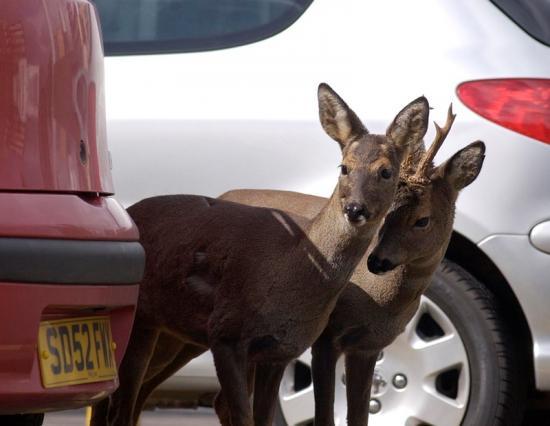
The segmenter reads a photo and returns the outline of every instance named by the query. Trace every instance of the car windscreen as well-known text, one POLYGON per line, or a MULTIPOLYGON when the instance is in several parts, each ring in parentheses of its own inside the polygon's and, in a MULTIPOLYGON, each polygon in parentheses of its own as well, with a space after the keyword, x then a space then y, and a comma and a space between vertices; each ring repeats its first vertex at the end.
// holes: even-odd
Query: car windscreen
POLYGON ((313 0, 94 0, 100 15, 106 55, 144 54, 206 51, 237 46, 255 42, 272 36, 291 26, 304 12, 313 0))
POLYGON ((546 45, 550 46, 550 0, 490 0, 507 15, 519 26, 532 37, 546 45))

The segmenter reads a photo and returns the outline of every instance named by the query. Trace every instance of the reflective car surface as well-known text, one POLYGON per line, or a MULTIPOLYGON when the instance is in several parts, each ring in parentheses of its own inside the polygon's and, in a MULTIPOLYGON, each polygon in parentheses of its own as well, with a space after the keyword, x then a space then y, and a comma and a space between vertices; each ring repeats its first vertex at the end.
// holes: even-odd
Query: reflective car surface
POLYGON ((102 43, 94 6, 86 0, 7 0, 0 4, 0 190, 0 379, 0 424, 36 425, 42 422, 42 412, 84 406, 114 391, 118 384, 116 368, 122 359, 131 330, 144 260, 137 229, 123 207, 114 199, 109 155, 106 142, 102 43))

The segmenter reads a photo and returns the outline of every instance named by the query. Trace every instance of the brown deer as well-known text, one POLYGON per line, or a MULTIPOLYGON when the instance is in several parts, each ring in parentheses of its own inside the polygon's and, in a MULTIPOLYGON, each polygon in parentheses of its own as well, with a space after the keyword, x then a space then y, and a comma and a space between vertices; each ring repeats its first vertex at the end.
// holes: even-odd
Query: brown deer
MULTIPOLYGON (((444 255, 452 232, 455 204, 459 191, 474 181, 481 169, 484 157, 485 145, 481 142, 474 142, 456 153, 442 165, 434 167, 432 160, 448 133, 455 117, 449 107, 447 122, 442 130, 436 123, 436 138, 427 153, 419 147, 404 163, 395 200, 372 247, 361 261, 351 279, 352 284, 343 291, 325 329, 312 348, 312 375, 314 386, 316 425, 334 425, 334 410, 335 365, 340 355, 345 354, 346 386, 348 409, 348 424, 352 426, 366 425, 368 421, 368 407, 372 378, 378 353, 399 335, 417 310, 421 296, 431 282, 432 276, 444 255)), ((237 190, 224 194, 220 198, 256 206, 265 206, 311 217, 325 205, 326 199, 291 192, 277 191, 237 190)))
POLYGON ((323 330, 338 298, 370 243, 393 200, 397 186, 401 160, 407 155, 408 142, 416 134, 423 136, 428 109, 425 97, 415 100, 398 114, 385 135, 370 135, 356 115, 328 85, 320 84, 318 92, 320 120, 325 131, 340 144, 343 156, 341 175, 331 198, 311 221, 273 209, 254 207, 200 196, 180 195, 148 198, 130 207, 128 211, 138 226, 147 257, 133 332, 119 373, 120 387, 111 397, 93 408, 92 425, 131 425, 137 417, 136 402, 143 381, 159 372, 177 355, 181 366, 208 348, 212 351, 222 393, 216 404, 223 424, 252 426, 253 419, 248 400, 253 384, 261 397, 254 400, 253 414, 256 424, 270 424, 279 383, 286 365, 314 342, 323 330), (176 337, 180 346, 170 354, 169 346, 174 342, 170 337, 176 337), (155 350, 161 335, 166 347, 155 350))

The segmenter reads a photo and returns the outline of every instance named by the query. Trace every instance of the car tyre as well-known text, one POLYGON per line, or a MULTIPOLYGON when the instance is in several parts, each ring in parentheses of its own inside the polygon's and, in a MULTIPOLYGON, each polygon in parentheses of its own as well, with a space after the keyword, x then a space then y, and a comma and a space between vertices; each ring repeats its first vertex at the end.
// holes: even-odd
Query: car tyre
POLYGON ((504 319, 505 315, 504 309, 498 302, 495 295, 463 268, 448 260, 444 260, 435 275, 431 285, 425 294, 440 307, 449 317, 458 331, 464 343, 468 356, 470 368, 470 393, 468 407, 461 426, 519 426, 522 421, 527 393, 528 375, 526 363, 517 347, 514 337, 504 319))

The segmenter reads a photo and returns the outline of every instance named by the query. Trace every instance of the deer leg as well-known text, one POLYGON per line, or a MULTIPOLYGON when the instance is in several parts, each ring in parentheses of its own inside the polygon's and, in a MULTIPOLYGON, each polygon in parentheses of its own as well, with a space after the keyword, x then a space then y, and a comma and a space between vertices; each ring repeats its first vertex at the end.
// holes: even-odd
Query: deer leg
POLYGON ((159 333, 157 330, 149 329, 143 329, 136 323, 123 361, 120 367, 119 374, 119 378, 120 384, 118 389, 112 394, 108 412, 108 424, 111 426, 128 426, 132 425, 133 419, 133 412, 138 394, 144 377, 154 350, 159 333))
POLYGON ((230 412, 227 401, 221 389, 216 395, 214 401, 214 408, 219 421, 221 426, 232 426, 230 416, 230 412))
MULTIPOLYGON (((216 342, 211 347, 217 373, 223 395, 218 404, 226 403, 232 426, 252 426, 253 424, 251 409, 248 397, 247 372, 247 347, 241 343, 216 342)), ((222 412, 225 410, 221 406, 222 412)))
MULTIPOLYGON (((136 402, 133 415, 134 419, 133 423, 135 426, 138 422, 140 414, 149 396, 154 390, 158 386, 190 361, 204 352, 205 352, 205 348, 190 344, 183 344, 183 348, 180 343, 181 349, 173 355, 172 360, 154 374, 145 380, 140 389, 136 402)), ((161 347, 157 347, 157 350, 165 350, 161 347)), ((153 358, 150 363, 156 365, 153 358)))
POLYGON ((312 379, 314 387, 315 411, 315 426, 334 426, 335 370, 339 353, 334 346, 328 337, 321 335, 312 347, 312 379))
POLYGON ((347 353, 345 359, 346 383, 347 405, 347 420, 349 426, 365 426, 368 424, 369 410, 369 402, 373 375, 377 357, 377 353, 373 354, 369 352, 359 351, 347 353))
POLYGON ((274 364, 259 364, 256 366, 254 390, 253 411, 255 426, 272 426, 273 420, 277 399, 278 392, 280 384, 286 365, 282 363, 274 364))
MULTIPOLYGON (((223 392, 220 390, 217 394, 214 401, 214 407, 219 420, 222 426, 231 426, 230 411, 226 400, 223 392)), ((247 378, 248 396, 250 397, 254 391, 255 367, 256 369, 255 363, 249 363, 247 371, 247 378)))
POLYGON ((107 425, 107 417, 109 409, 110 397, 107 397, 92 406, 92 411, 89 426, 103 426, 107 425))

